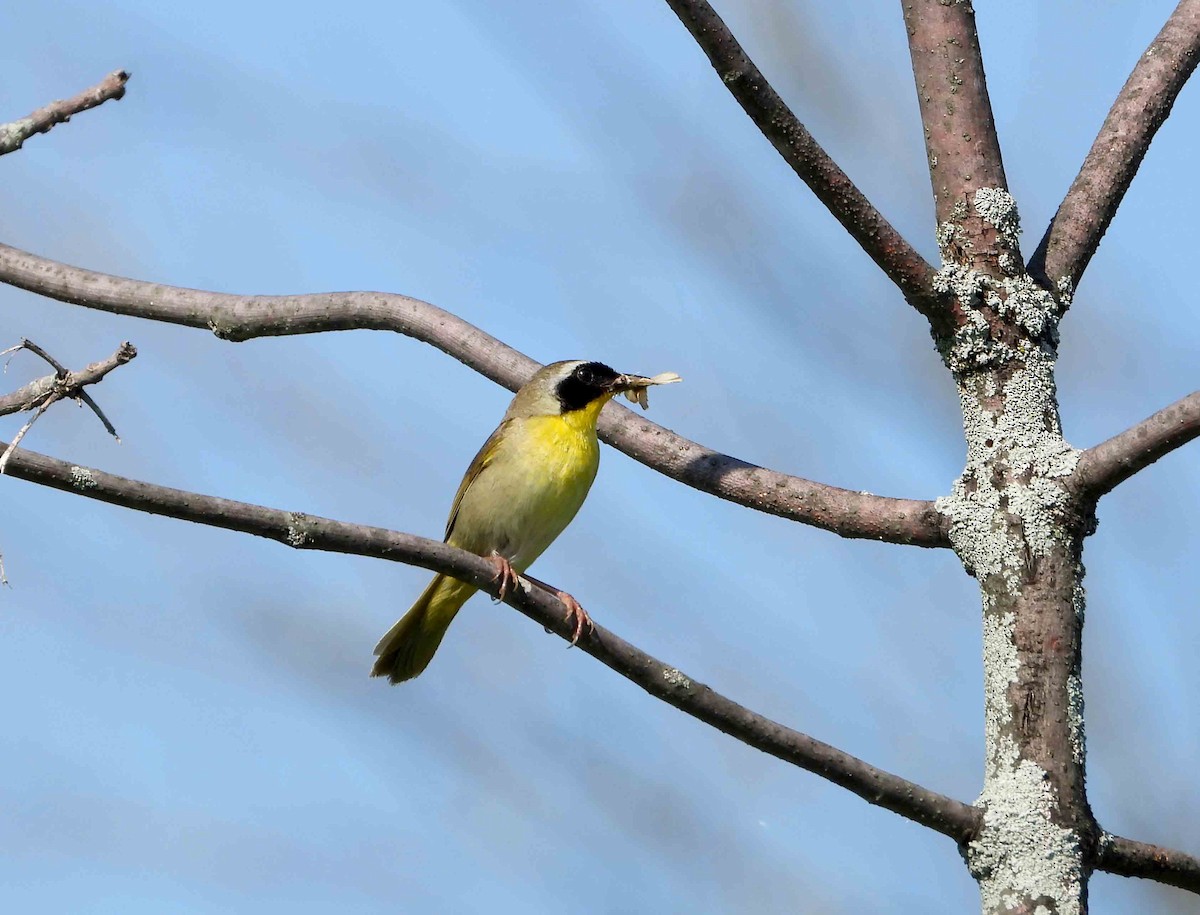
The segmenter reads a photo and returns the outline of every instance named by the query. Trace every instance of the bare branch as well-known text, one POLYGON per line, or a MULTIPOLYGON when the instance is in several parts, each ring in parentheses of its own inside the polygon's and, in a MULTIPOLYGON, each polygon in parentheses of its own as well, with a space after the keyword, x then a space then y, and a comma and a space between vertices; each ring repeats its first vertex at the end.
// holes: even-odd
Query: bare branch
MULTIPOLYGON (((971 201, 975 191, 981 188, 1008 189, 988 91, 971 3, 936 0, 903 0, 903 9, 926 144, 937 223, 964 221, 954 210, 971 201)), ((987 228, 976 224, 970 233, 973 244, 987 228)))
MULTIPOLYGON (((148 283, 82 270, 0 244, 0 281, 49 297, 100 310, 210 330, 224 340, 242 341, 257 337, 356 329, 392 330, 434 346, 497 383, 515 391, 539 367, 536 362, 456 316, 423 301, 399 295, 375 292, 325 293, 289 296, 239 296, 148 283)), ((754 509, 825 529, 847 538, 864 538, 929 547, 949 546, 942 520, 930 501, 887 498, 833 487, 767 469, 710 450, 613 404, 607 407, 599 425, 602 439, 648 467, 699 490, 754 509)))
MULTIPOLYGON (((86 395, 85 386, 97 383, 113 370, 135 358, 137 354, 136 347, 125 341, 114 353, 105 359, 91 364, 78 372, 70 372, 40 347, 28 340, 10 349, 24 348, 36 353, 56 368, 56 374, 45 376, 28 383, 12 393, 0 396, 0 416, 36 408, 47 398, 55 394, 60 398, 82 398, 86 395)), ((116 432, 112 425, 89 397, 89 403, 109 432, 116 438, 116 432)))
POLYGON ((71 116, 98 106, 106 101, 121 99, 125 93, 125 86, 130 76, 128 72, 121 70, 112 73, 101 82, 71 98, 52 102, 19 120, 0 125, 0 156, 20 149, 25 141, 35 134, 47 132, 59 124, 67 122, 71 116))
POLYGON ((19 343, 5 350, 1 355, 11 354, 23 349, 30 351, 54 368, 60 377, 66 375, 69 370, 42 347, 27 338, 23 338, 19 343))
POLYGON ((1155 135, 1168 116, 1177 96, 1200 60, 1200 0, 1182 0, 1134 68, 1108 114, 1082 166, 1031 259, 1028 271, 1049 287, 1065 279, 1071 288, 1078 284, 1127 191, 1155 135))
MULTIPOLYGON (((494 594, 495 567, 483 558, 442 543, 408 534, 248 504, 131 480, 26 451, 13 455, 9 475, 124 507, 264 537, 297 548, 347 553, 414 565, 453 576, 494 594)), ((756 748, 847 788, 872 804, 881 806, 961 842, 971 839, 980 821, 979 810, 872 766, 833 747, 763 717, 717 693, 597 625, 579 639, 579 647, 650 694, 756 748)), ((515 588, 505 601, 568 641, 575 632, 558 600, 538 588, 515 588)))
POLYGON ((1179 851, 1106 834, 1098 845, 1096 866, 1099 870, 1122 876, 1144 878, 1200 894, 1200 859, 1179 851))
POLYGON ((95 401, 86 390, 80 389, 78 395, 79 400, 84 404, 89 407, 100 421, 108 433, 120 444, 122 440, 115 427, 95 401))
POLYGON ((77 398, 87 403, 101 421, 109 433, 120 442, 115 428, 97 404, 84 390, 85 385, 97 382, 116 367, 129 361, 136 356, 136 349, 128 342, 122 343, 116 352, 107 359, 90 365, 80 373, 72 373, 35 343, 26 339, 14 347, 10 347, 5 353, 24 348, 35 353, 56 368, 56 373, 31 382, 12 394, 0 397, 0 415, 32 409, 35 413, 19 430, 0 456, 0 475, 4 474, 13 453, 34 424, 54 403, 67 398, 77 398))
POLYGON ((933 293, 931 283, 934 270, 871 203, 823 149, 774 90, 707 0, 666 0, 706 54, 719 77, 758 128, 831 213, 902 292, 906 300, 932 322, 942 320, 942 306, 933 293))
POLYGON ((743 506, 815 526, 850 539, 868 539, 926 547, 948 547, 943 519, 930 501, 899 499, 839 488, 774 471, 714 451, 683 438, 621 406, 609 406, 601 417, 600 434, 605 441, 656 471, 689 486, 743 506))
POLYGON ((65 399, 78 399, 90 407, 110 434, 120 443, 120 438, 114 426, 99 406, 84 388, 99 381, 112 370, 136 357, 136 349, 128 342, 122 343, 116 352, 106 359, 92 364, 80 372, 72 373, 42 348, 28 339, 24 339, 19 344, 4 351, 4 355, 22 348, 32 351, 54 367, 56 374, 37 379, 8 395, 0 396, 0 415, 32 409, 35 413, 20 429, 0 456, 0 474, 4 474, 11 456, 32 426, 55 402, 65 399))
POLYGON ((1099 498, 1141 470, 1200 435, 1200 390, 1155 413, 1131 428, 1084 452, 1080 457, 1072 478, 1072 483, 1077 492, 1092 500, 1099 498))

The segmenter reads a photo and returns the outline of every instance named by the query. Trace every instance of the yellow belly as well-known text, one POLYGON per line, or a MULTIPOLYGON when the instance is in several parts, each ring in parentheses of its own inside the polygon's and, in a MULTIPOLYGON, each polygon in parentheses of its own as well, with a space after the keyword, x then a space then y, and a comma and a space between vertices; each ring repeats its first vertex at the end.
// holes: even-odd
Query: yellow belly
POLYGON ((492 459, 464 494, 449 543, 485 556, 494 551, 507 558, 519 572, 528 567, 568 525, 581 506, 596 475, 599 461, 599 448, 595 433, 596 408, 555 416, 532 417, 514 421, 492 459))

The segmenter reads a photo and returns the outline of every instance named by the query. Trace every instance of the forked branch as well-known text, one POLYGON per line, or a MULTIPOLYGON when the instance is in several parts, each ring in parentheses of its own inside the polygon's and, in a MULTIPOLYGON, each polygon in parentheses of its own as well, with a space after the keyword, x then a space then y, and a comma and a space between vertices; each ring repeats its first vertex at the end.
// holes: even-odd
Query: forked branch
POLYGON ((666 0, 710 60, 719 77, 762 133, 831 213, 902 292, 907 301, 933 322, 942 319, 941 304, 932 291, 933 269, 897 230, 886 220, 825 151, 783 101, 706 0, 666 0))
MULTIPOLYGON (((210 330, 222 339, 240 341, 261 337, 356 329, 390 330, 429 343, 492 380, 515 391, 539 367, 536 362, 456 316, 426 302, 399 295, 374 292, 327 293, 289 296, 241 296, 160 285, 83 270, 0 245, 0 281, 43 295, 99 310, 210 330)), ((767 513, 823 528, 847 538, 864 538, 929 547, 949 546, 942 520, 929 501, 887 498, 829 486, 754 465, 706 448, 613 404, 601 418, 600 431, 602 439, 650 468, 704 492, 767 513)))
POLYGON ((93 398, 85 391, 85 386, 98 382, 113 369, 128 362, 136 356, 136 349, 128 342, 123 343, 113 355, 104 360, 92 364, 80 372, 71 372, 39 346, 25 338, 18 344, 0 353, 0 357, 24 348, 35 353, 56 369, 55 374, 43 377, 27 384, 11 394, 0 396, 0 416, 23 411, 33 411, 32 417, 22 426, 0 454, 0 474, 4 473, 13 453, 37 420, 56 402, 66 399, 76 399, 87 405, 95 414, 110 434, 120 442, 116 429, 93 398))
POLYGON ((1200 436, 1200 390, 1155 413, 1136 425, 1083 453, 1080 457, 1072 478, 1075 489, 1087 499, 1094 500, 1109 492, 1118 485, 1170 452, 1200 436))
POLYGON ((33 112, 25 118, 0 125, 0 156, 21 148, 25 141, 36 134, 47 132, 56 126, 69 120, 71 116, 98 106, 106 101, 121 99, 125 93, 125 86, 130 76, 128 72, 121 70, 114 72, 96 85, 69 99, 57 100, 33 112))
MULTIPOLYGON (((57 369, 54 374, 41 377, 6 395, 0 395, 0 416, 37 408, 51 395, 57 393, 59 398, 70 398, 81 397, 86 393, 84 388, 100 381, 111 371, 135 358, 137 354, 136 348, 128 342, 124 342, 107 358, 93 363, 78 372, 70 372, 55 361, 50 362, 57 369)), ((41 348, 26 340, 4 353, 23 348, 43 354, 41 348)), ((107 418, 100 416, 110 434, 116 434, 107 418)))
MULTIPOLYGON (((437 541, 403 533, 253 505, 135 481, 30 452, 17 451, 9 468, 11 476, 136 510, 265 537, 293 547, 345 553, 411 564, 456 577, 492 593, 496 568, 485 559, 437 541)), ((973 837, 981 815, 975 808, 884 771, 824 743, 757 714, 657 660, 598 625, 577 643, 585 652, 655 696, 694 717, 762 751, 818 775, 859 795, 865 800, 947 835, 960 843, 973 837)), ((567 640, 574 630, 558 600, 539 589, 517 589, 508 595, 506 602, 567 640)))
POLYGON ((1200 0, 1181 0, 1158 35, 1140 58, 1110 110, 1084 162, 1029 263, 1030 274, 1051 286, 1064 281, 1071 288, 1078 284, 1127 191, 1155 135, 1171 111, 1176 98, 1200 59, 1200 0))

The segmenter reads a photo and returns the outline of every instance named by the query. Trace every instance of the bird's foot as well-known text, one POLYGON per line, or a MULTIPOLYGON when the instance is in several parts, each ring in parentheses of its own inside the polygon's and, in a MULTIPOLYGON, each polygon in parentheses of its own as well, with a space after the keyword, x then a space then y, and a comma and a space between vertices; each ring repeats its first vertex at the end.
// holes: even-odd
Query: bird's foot
POLYGON ((497 572, 492 582, 498 585, 496 599, 503 601, 511 590, 519 587, 520 579, 508 560, 494 551, 488 559, 496 568, 497 572))
POLYGON ((569 647, 575 646, 582 636, 585 629, 590 633, 594 630, 595 626, 589 615, 574 597, 568 593, 560 590, 554 590, 554 594, 567 608, 566 620, 569 624, 574 618, 575 626, 569 647))
MULTIPOLYGON (((573 632, 568 648, 577 645, 585 630, 590 633, 594 631, 595 626, 590 616, 572 595, 526 573, 523 577, 529 584, 555 596, 567 608, 566 621, 569 625, 574 620, 573 632)), ((547 627, 546 632, 553 631, 547 627)))

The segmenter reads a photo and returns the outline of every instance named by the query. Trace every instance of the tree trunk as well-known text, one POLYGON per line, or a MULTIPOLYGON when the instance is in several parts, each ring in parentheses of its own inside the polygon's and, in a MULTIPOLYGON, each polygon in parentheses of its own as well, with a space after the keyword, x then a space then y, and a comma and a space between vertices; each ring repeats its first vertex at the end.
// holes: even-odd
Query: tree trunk
POLYGON ((1085 913, 1089 855, 1096 831, 1085 794, 1085 756, 1080 665, 1084 598, 1081 553, 1087 517, 1067 484, 1080 456, 1062 437, 1054 376, 1058 320, 1064 303, 1032 282, 1013 256, 1018 228, 1015 205, 1008 193, 987 188, 976 191, 971 208, 961 207, 939 230, 946 265, 939 274, 938 287, 953 295, 964 319, 956 332, 937 341, 958 386, 967 445, 967 464, 951 495, 938 501, 938 509, 949 519, 951 542, 968 572, 978 580, 982 596, 986 734, 984 787, 977 804, 985 812, 982 830, 964 849, 968 866, 980 884, 983 913, 1085 913), (980 236, 981 222, 995 257, 962 239, 980 236))

